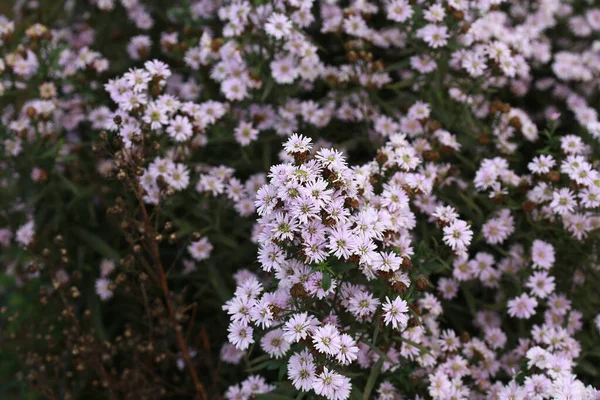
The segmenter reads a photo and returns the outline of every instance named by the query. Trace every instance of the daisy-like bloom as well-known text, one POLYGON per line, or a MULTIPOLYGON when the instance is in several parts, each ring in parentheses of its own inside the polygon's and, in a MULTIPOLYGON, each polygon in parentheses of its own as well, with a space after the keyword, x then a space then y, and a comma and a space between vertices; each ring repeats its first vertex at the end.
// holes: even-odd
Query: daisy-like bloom
POLYGON ((508 314, 512 317, 523 319, 528 319, 532 317, 535 313, 535 308, 537 307, 538 303, 536 299, 527 295, 528 294, 524 293, 519 296, 509 301, 508 302, 508 314))
POLYGON ((307 338, 307 337, 314 329, 319 324, 315 317, 307 315, 306 311, 292 316, 284 325, 283 330, 283 337, 287 342, 292 343, 298 342, 307 338))
POLYGON ((250 312, 253 307, 254 303, 254 299, 246 296, 236 296, 231 299, 223 306, 223 310, 227 311, 230 316, 232 321, 239 321, 245 324, 249 324, 251 320, 250 312))
POLYGON ((229 343, 225 343, 221 349, 220 354, 220 359, 225 362, 231 364, 238 365, 243 357, 245 352, 239 350, 229 343))
POLYGON ((474 51, 466 52, 461 64, 464 69, 473 77, 478 77, 483 75, 487 67, 484 55, 479 52, 474 51))
MULTIPOLYGON (((397 161, 398 165, 402 170, 407 171, 411 171, 415 169, 421 162, 421 160, 418 156, 415 150, 411 146, 406 148, 400 148, 396 150, 397 161)), ((423 192, 427 192, 430 190, 423 190, 423 192)))
POLYGON ((492 244, 499 244, 504 242, 515 230, 514 223, 514 219, 508 209, 501 210, 497 217, 491 219, 482 226, 482 233, 487 243, 492 244))
POLYGON ((280 270, 282 265, 285 260, 285 255, 282 249, 274 244, 269 244, 259 249, 259 255, 258 259, 262 267, 265 271, 280 270))
POLYGON ((169 135, 177 142, 182 142, 187 140, 192 137, 193 131, 193 127, 188 118, 184 116, 177 115, 171 120, 169 125, 166 130, 169 135))
POLYGON ((529 370, 534 366, 541 369, 545 369, 550 361, 551 357, 550 353, 542 348, 537 346, 528 349, 526 353, 526 357, 528 360, 527 366, 529 370))
POLYGON ((288 361, 288 376, 295 388, 305 392, 311 390, 316 376, 316 366, 314 362, 314 357, 309 353, 308 349, 304 349, 302 352, 293 354, 288 361))
POLYGON ((574 195, 571 190, 566 188, 562 188, 553 192, 553 196, 552 201, 550 205, 554 212, 562 215, 573 212, 575 208, 576 202, 574 195))
POLYGON ((393 21, 400 22, 404 22, 408 20, 412 16, 414 12, 408 1, 404 0, 391 0, 387 5, 386 10, 387 14, 387 18, 393 21))
POLYGON ((272 299, 268 295, 264 295, 260 300, 255 301, 250 311, 250 314, 252 322, 264 329, 270 327, 273 323, 275 319, 272 307, 273 305, 272 299))
POLYGON ((388 208, 393 211, 408 208, 409 203, 409 199, 405 191, 401 187, 393 185, 389 185, 391 186, 386 187, 382 195, 382 204, 388 208))
MULTIPOLYGON (((304 194, 308 196, 313 197, 319 206, 319 207, 323 207, 330 202, 333 190, 327 187, 328 185, 326 181, 319 177, 314 181, 309 183, 304 190, 304 194)), ((305 148, 303 146, 299 148, 305 148)))
POLYGON ((111 281, 108 279, 104 278, 100 278, 96 280, 95 285, 95 289, 98 296, 99 296, 102 301, 106 301, 113 297, 113 292, 110 288, 111 281))
POLYGON ((474 272, 471 268, 467 256, 455 259, 453 266, 453 277, 460 281, 466 281, 470 279, 475 278, 474 272))
POLYGON ((253 127, 252 123, 241 121, 240 122, 234 131, 234 134, 237 142, 241 144, 242 146, 246 146, 257 139, 259 134, 259 131, 253 127))
POLYGON ((207 237, 203 237, 197 241, 193 242, 189 245, 187 249, 190 254, 195 260, 200 261, 207 259, 212 251, 213 247, 209 241, 207 237))
POLYGON ((409 108, 408 113, 408 117, 417 120, 423 120, 429 117, 431 112, 431 108, 429 104, 421 101, 418 101, 409 108))
POLYGON ((234 321, 229 325, 228 330, 228 339, 230 343, 234 345, 237 349, 242 350, 246 350, 250 344, 254 343, 253 333, 253 329, 248 325, 240 321, 234 321))
POLYGON ((16 231, 16 241, 27 247, 33 240, 35 233, 35 226, 34 221, 29 221, 23 225, 16 231))
POLYGON ((427 43, 429 47, 433 48, 437 48, 445 46, 448 42, 447 40, 449 36, 446 26, 442 26, 430 24, 422 28, 417 31, 417 36, 427 43))
POLYGON ((471 269, 472 275, 478 278, 483 281, 485 281, 489 279, 493 271, 494 259, 492 255, 484 252, 480 252, 476 254, 475 258, 468 263, 471 269))
POLYGON ((550 269, 553 265, 555 261, 555 252, 554 248, 551 244, 538 239, 535 239, 532 245, 531 256, 534 267, 545 269, 550 269))
POLYGON ((289 153, 292 154, 308 152, 312 148, 311 139, 302 135, 296 134, 298 133, 293 133, 284 145, 284 150, 289 153))
POLYGON ((159 84, 163 86, 166 82, 166 79, 170 77, 172 73, 171 72, 167 64, 161 61, 156 60, 145 61, 144 66, 149 73, 154 77, 159 79, 159 84))
POLYGON ((123 77, 131 89, 132 88, 135 92, 141 92, 147 89, 147 85, 152 79, 151 75, 146 71, 142 69, 136 68, 138 69, 131 69, 123 75, 123 77))
MULTIPOLYGON (((353 248, 352 250, 354 254, 360 256, 359 264, 363 265, 372 265, 377 255, 375 251, 377 247, 371 237, 366 234, 359 234, 359 235, 353 244, 353 248)), ((369 229, 373 227, 369 227, 369 229)))
POLYGON ((336 355, 340 351, 341 343, 340 335, 338 330, 335 326, 330 324, 323 325, 325 326, 315 328, 314 332, 312 336, 312 340, 315 347, 319 352, 331 355, 336 355))
POLYGON ((221 83, 221 90, 227 99, 233 101, 237 101, 242 100, 248 96, 248 88, 244 82, 238 78, 233 77, 225 80, 221 83))
POLYGON ((571 308, 571 302, 564 295, 560 295, 552 294, 547 301, 548 308, 549 306, 551 311, 559 315, 565 315, 571 308))
POLYGON ((283 331, 280 329, 276 329, 268 332, 261 340, 261 345, 262 349, 272 357, 274 357, 277 359, 283 357, 290 347, 290 345, 287 341, 283 339, 283 331))
POLYGON ((437 206, 432 216, 444 224, 448 224, 458 219, 458 214, 454 208, 450 206, 437 206))
POLYGON ((552 384, 551 390, 549 392, 552 399, 563 399, 567 400, 574 399, 585 398, 584 394, 587 392, 586 387, 581 381, 580 382, 574 374, 566 373, 556 377, 556 380, 552 384))
POLYGON ((7 152, 11 155, 16 156, 20 154, 22 150, 22 142, 19 138, 16 138, 12 139, 7 139, 3 141, 4 148, 5 148, 7 152))
POLYGON ((552 156, 548 155, 541 155, 534 158, 528 165, 530 171, 536 174, 547 174, 556 164, 556 162, 552 156))
POLYGON ((485 331, 485 340, 491 348, 495 349, 499 349, 504 347, 507 341, 507 337, 505 333, 499 328, 486 328, 485 331))
POLYGON ((189 171, 185 165, 181 163, 176 163, 170 171, 164 176, 168 185, 175 190, 182 190, 188 187, 190 180, 189 171))
POLYGON ((384 321, 387 326, 391 324, 394 329, 402 330, 406 328, 409 320, 408 313, 409 309, 406 301, 398 297, 391 301, 386 295, 386 301, 383 305, 382 308, 384 312, 384 321))
POLYGON ((399 398, 400 397, 399 393, 395 387, 388 381, 383 381, 380 385, 377 390, 378 398, 380 400, 395 400, 399 398))
POLYGON ((280 212, 276 214, 275 221, 271 225, 272 233, 274 238, 280 240, 292 240, 294 236, 294 233, 298 227, 298 225, 296 221, 292 219, 290 215, 280 212))
POLYGON ((335 149, 324 148, 318 151, 315 156, 315 159, 321 162, 324 166, 333 170, 338 170, 346 167, 346 161, 343 154, 339 151, 335 149))
POLYGON ((267 384, 265 378, 257 375, 252 375, 242 382, 242 392, 248 397, 259 397, 256 395, 267 393, 275 389, 276 388, 272 385, 267 384))
POLYGON ((580 154, 584 148, 584 144, 582 140, 579 136, 571 135, 566 135, 561 138, 561 148, 565 153, 570 154, 580 154))
POLYGON ((443 21, 444 18, 446 14, 444 9, 441 4, 435 4, 431 6, 424 12, 424 17, 427 21, 435 23, 443 21))
POLYGON ((396 271, 400 268, 402 261, 402 257, 399 257, 396 253, 392 252, 379 252, 375 254, 374 259, 372 265, 375 270, 387 272, 393 271, 392 272, 396 271))
POLYGON ((545 298, 554 291, 555 288, 554 277, 548 275, 548 273, 544 271, 533 272, 535 273, 528 279, 526 285, 531 291, 534 296, 541 298, 545 298))
POLYGON ((377 308, 380 303, 378 299, 373 297, 371 293, 364 291, 359 291, 350 297, 348 304, 348 310, 354 315, 359 318, 367 318, 373 315, 377 308))
POLYGON ((462 250, 466 248, 470 244, 473 234, 469 226, 465 221, 461 220, 456 220, 449 225, 443 228, 444 235, 443 237, 443 241, 454 250, 462 250))
POLYGON ((322 262, 328 257, 328 253, 323 245, 319 243, 318 239, 309 238, 304 245, 303 250, 305 254, 307 262, 316 263, 322 262))
POLYGON ((131 39, 127 47, 127 51, 131 58, 135 60, 139 60, 147 57, 151 46, 152 42, 148 36, 144 35, 139 35, 131 38, 131 39))
POLYGON ((524 382, 524 391, 526 394, 527 398, 536 399, 543 399, 550 389, 552 384, 551 380, 545 376, 540 374, 535 374, 526 378, 524 382))
POLYGON ((344 31, 349 35, 360 37, 366 37, 369 32, 369 28, 366 23, 362 16, 358 15, 351 15, 344 19, 343 23, 344 31))
MULTIPOLYGON (((427 74, 436 70, 437 66, 435 60, 426 54, 421 54, 416 56, 412 56, 410 59, 410 66, 415 70, 423 74, 427 74)), ((415 126, 415 130, 416 129, 420 131, 421 129, 415 126)))
POLYGON ((331 230, 328 247, 335 256, 339 258, 342 257, 345 259, 349 258, 351 254, 351 249, 355 239, 351 236, 349 231, 343 228, 336 228, 331 230))
POLYGON ((438 340, 441 348, 443 351, 452 352, 456 351, 461 345, 460 339, 457 337, 455 332, 451 330, 446 330, 442 332, 439 340, 438 340))
POLYGON ((105 259, 101 262, 100 267, 100 273, 101 277, 106 277, 110 275, 115 269, 115 265, 114 261, 106 259, 105 259))
POLYGON ((298 220, 301 223, 306 224, 309 220, 313 220, 317 219, 320 211, 320 209, 315 199, 311 197, 303 196, 294 203, 290 212, 294 218, 298 220))
POLYGON ((331 370, 324 366, 323 372, 316 377, 313 383, 313 388, 316 394, 323 396, 330 400, 345 400, 349 398, 351 389, 350 379, 331 370))
POLYGON ((447 300, 450 300, 456 297, 459 287, 459 282, 456 280, 448 278, 441 278, 438 282, 438 290, 443 298, 447 300))
POLYGON ((354 339, 350 335, 346 334, 342 334, 340 337, 340 348, 339 352, 335 355, 337 360, 343 365, 347 365, 351 363, 357 359, 357 355, 359 350, 354 339))
POLYGON ((583 241, 587 236, 589 232, 594 229, 592 222, 598 227, 600 222, 598 219, 589 219, 590 215, 576 213, 568 216, 563 222, 568 232, 572 234, 577 240, 583 241))
POLYGON ((10 245, 10 242, 13 236, 13 234, 11 230, 7 228, 4 228, 0 229, 0 245, 6 247, 10 245))
POLYGON ((294 60, 290 57, 286 57, 278 60, 275 60, 270 63, 273 78, 277 83, 284 84, 292 84, 299 74, 299 69, 295 65, 294 60))
POLYGON ((513 77, 516 75, 517 69, 517 64, 515 58, 510 56, 505 56, 500 59, 500 61, 499 66, 503 73, 508 77, 513 77))
POLYGON ((290 20, 283 14, 279 13, 273 13, 268 19, 264 27, 266 33, 276 38, 277 39, 281 39, 290 35, 292 30, 292 24, 290 20))
POLYGON ((577 167, 573 168, 569 175, 571 179, 576 180, 574 181, 580 185, 588 186, 592 186, 598 178, 598 172, 592 169, 592 165, 586 162, 584 162, 577 167))
POLYGON ((429 376, 429 388, 428 386, 429 395, 436 399, 445 399, 452 398, 450 394, 452 387, 449 377, 441 371, 437 371, 429 376))

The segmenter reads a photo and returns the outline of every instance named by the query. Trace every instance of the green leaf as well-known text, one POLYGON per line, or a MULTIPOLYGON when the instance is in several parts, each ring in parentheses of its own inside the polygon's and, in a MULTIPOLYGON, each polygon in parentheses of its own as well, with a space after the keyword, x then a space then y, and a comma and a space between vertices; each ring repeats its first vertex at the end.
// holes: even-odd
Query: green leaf
POLYGON ((432 352, 431 351, 422 345, 405 338, 400 336, 394 336, 393 338, 397 340, 401 341, 419 349, 422 352, 426 354, 430 354, 432 352))
POLYGON ((102 318, 101 306, 98 295, 96 293, 93 288, 89 288, 87 292, 87 300, 88 306, 92 314, 92 322, 98 338, 102 342, 106 341, 108 337, 102 318))
POLYGON ((375 345, 377 342, 378 335, 380 330, 380 324, 378 323, 376 323, 373 335, 373 344, 375 345))
POLYGON ((275 393, 267 393, 263 394, 260 394, 256 396, 256 400, 294 400, 294 398, 286 395, 275 393))
POLYGON ((339 264, 332 266, 332 268, 337 274, 347 272, 355 268, 357 266, 354 264, 339 264))
POLYGON ((59 173, 58 174, 57 174, 60 178, 68 189, 73 192, 73 193, 77 198, 81 197, 81 192, 77 186, 72 181, 68 179, 63 175, 59 173))
POLYGON ((287 366, 285 362, 283 362, 280 367, 279 370, 278 376, 278 380, 282 380, 284 378, 287 371, 287 366))
POLYGON ((259 371, 266 368, 270 365, 271 361, 269 360, 258 364, 250 368, 246 369, 246 372, 252 372, 259 371))
POLYGON ((520 365, 519 372, 515 378, 516 382, 522 385, 523 384, 528 372, 527 365, 527 359, 523 358, 520 363, 520 365))
POLYGON ((331 287, 332 280, 331 279, 331 275, 327 272, 323 272, 322 285, 323 290, 326 291, 331 287))
POLYGON ((372 344, 367 342, 362 342, 368 345, 371 349, 372 350, 382 358, 380 359, 382 359, 391 363, 393 363, 395 362, 388 357, 387 354, 377 347, 372 344))
POLYGON ((271 357, 267 354, 264 354, 250 361, 251 366, 252 365, 255 365, 261 363, 265 361, 270 360, 271 357))
POLYGON ((351 391, 350 398, 353 400, 362 400, 362 393, 355 384, 351 391))
POLYGON ((469 310, 473 317, 474 315, 475 317, 476 311, 475 299, 473 296, 469 289, 468 289, 463 286, 462 291, 466 299, 469 310))
POLYGON ((229 300, 232 296, 230 292, 223 281, 222 276, 216 268, 213 263, 208 263, 207 267, 209 276, 209 279, 218 295, 219 295, 220 299, 223 303, 229 300))
POLYGON ((362 400, 368 400, 373 389, 380 372, 384 362, 383 356, 377 362, 371 371, 364 390, 362 400))
POLYGON ((283 363, 279 360, 272 360, 268 362, 267 368, 268 370, 272 370, 279 369, 282 364, 283 363))
POLYGON ((98 236, 84 229, 80 228, 73 228, 73 230, 78 236, 95 250, 101 254, 105 257, 116 261, 119 257, 119 253, 98 236))
POLYGON ((239 248, 239 244, 234 240, 230 237, 226 235, 214 235, 212 239, 216 242, 223 244, 228 247, 232 249, 237 249, 239 248))
POLYGON ((268 97, 274 86, 274 81, 271 79, 270 78, 265 86, 265 88, 261 97, 261 101, 264 102, 268 97))
POLYGON ((578 367, 583 369, 586 373, 596 377, 600 376, 600 372, 596 366, 589 362, 584 360, 580 360, 578 363, 578 367))
POLYGON ((471 197, 465 195, 462 191, 458 191, 458 194, 464 202, 468 205, 470 209, 475 211, 477 214, 479 218, 479 220, 483 220, 483 213, 481 209, 477 206, 471 197))

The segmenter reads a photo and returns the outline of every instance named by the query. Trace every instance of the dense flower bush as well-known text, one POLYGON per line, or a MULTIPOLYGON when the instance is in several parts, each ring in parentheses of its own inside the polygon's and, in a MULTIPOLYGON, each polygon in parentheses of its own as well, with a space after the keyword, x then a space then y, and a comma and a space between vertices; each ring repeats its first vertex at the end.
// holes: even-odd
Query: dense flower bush
POLYGON ((170 3, 155 0, 17 1, 0 18, 0 263, 1 267, 0 390, 13 398, 86 399, 442 399, 599 399, 600 285, 600 7, 586 0, 521 2, 516 0, 426 1, 198 0, 170 3))

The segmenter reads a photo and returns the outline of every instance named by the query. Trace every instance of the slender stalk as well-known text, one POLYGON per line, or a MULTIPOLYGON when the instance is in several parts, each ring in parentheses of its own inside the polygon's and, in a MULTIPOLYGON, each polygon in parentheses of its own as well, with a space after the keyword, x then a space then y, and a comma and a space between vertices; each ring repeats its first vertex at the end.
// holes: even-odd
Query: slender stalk
MULTIPOLYGON (((141 188, 137 179, 134 179, 134 191, 142 212, 150 253, 158 271, 160 284, 170 317, 175 324, 178 324, 176 320, 174 307, 170 297, 170 293, 165 272, 160 256, 158 244, 156 240, 155 233, 149 216, 142 198, 141 188)), ((200 381, 196 370, 190 355, 186 341, 182 333, 183 329, 174 328, 177 344, 183 355, 184 360, 194 383, 196 394, 195 398, 205 400, 207 397, 205 389, 203 385, 200 381)))

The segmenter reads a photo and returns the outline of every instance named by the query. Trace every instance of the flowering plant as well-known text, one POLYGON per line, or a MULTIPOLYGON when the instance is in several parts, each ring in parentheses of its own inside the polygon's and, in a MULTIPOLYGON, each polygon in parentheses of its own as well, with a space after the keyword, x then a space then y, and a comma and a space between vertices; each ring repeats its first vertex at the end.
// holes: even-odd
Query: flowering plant
POLYGON ((600 8, 587 1, 450 0, 446 1, 192 0, 170 4, 155 0, 17 1, 0 18, 0 296, 2 303, 0 323, 0 390, 9 395, 49 398, 344 399, 597 399, 600 316, 598 245, 600 228, 599 120, 600 8))

